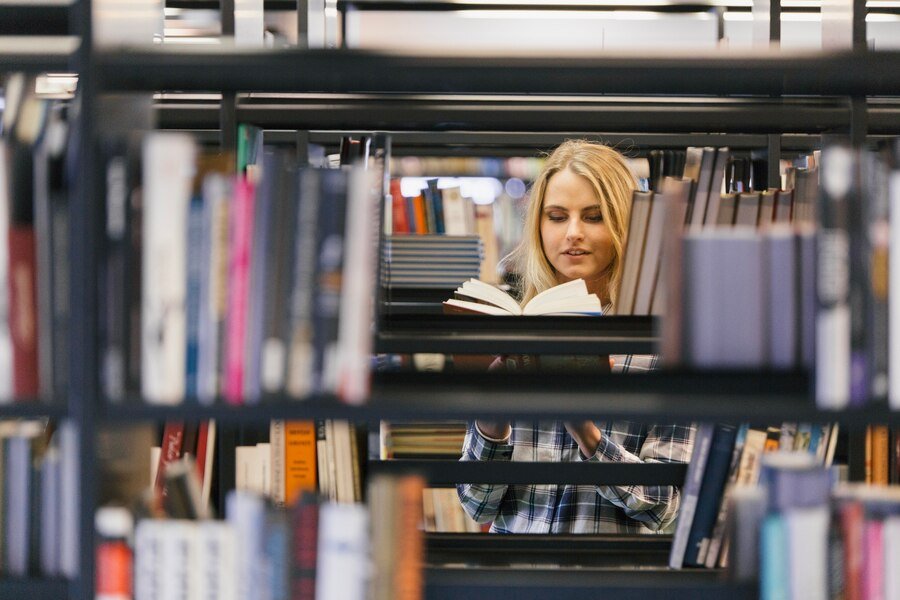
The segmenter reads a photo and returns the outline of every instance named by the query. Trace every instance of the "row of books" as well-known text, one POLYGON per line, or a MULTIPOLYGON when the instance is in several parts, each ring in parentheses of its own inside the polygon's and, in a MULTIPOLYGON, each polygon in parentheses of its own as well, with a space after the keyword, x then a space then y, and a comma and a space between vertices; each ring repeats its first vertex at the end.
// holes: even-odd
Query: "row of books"
POLYGON ((36 97, 33 78, 15 75, 10 77, 5 87, 6 103, 0 135, 0 403, 40 399, 48 402, 65 391, 67 377, 68 283, 68 171, 70 135, 65 105, 36 97))
MULTIPOLYGON (((391 240, 400 241, 405 234, 452 236, 476 236, 481 239, 483 256, 479 271, 481 277, 495 282, 502 242, 496 233, 495 208, 494 204, 476 204, 472 199, 463 197, 459 187, 437 188, 438 179, 427 179, 427 186, 415 197, 404 197, 401 192, 399 179, 392 179, 390 183, 390 204, 385 206, 386 215, 391 217, 385 219, 386 234, 393 236, 391 240)), ((434 265, 435 273, 442 272, 436 270, 444 265, 434 265)))
POLYGON ((314 492, 332 501, 349 503, 362 501, 366 474, 366 428, 348 421, 327 419, 316 421, 273 421, 270 426, 269 441, 249 446, 244 445, 235 447, 235 489, 256 493, 268 498, 277 506, 292 505, 303 491, 314 492))
POLYGON ((785 423, 778 427, 758 428, 745 424, 738 426, 723 424, 704 423, 699 426, 694 442, 694 449, 681 493, 680 507, 669 560, 670 567, 726 567, 731 559, 728 550, 731 536, 728 531, 728 525, 733 516, 729 514, 729 497, 738 486, 756 486, 761 480, 761 468, 765 456, 771 453, 794 453, 806 455, 816 464, 831 466, 838 438, 838 426, 803 423, 785 423))
POLYGON ((77 433, 72 423, 64 422, 57 426, 44 421, 2 421, 0 425, 0 573, 6 577, 77 577, 79 570, 78 545, 79 498, 77 433))
POLYGON ((760 488, 738 488, 733 495, 731 510, 736 514, 733 543, 735 547, 733 575, 737 580, 759 581, 761 599, 792 598, 823 600, 834 598, 900 598, 900 578, 895 568, 900 562, 900 486, 834 485, 832 473, 805 455, 775 453, 764 457, 760 488))
POLYGON ((242 152, 243 172, 235 176, 229 156, 199 156, 192 139, 181 134, 153 133, 146 136, 141 147, 112 152, 107 163, 107 243, 100 305, 103 391, 110 400, 120 403, 138 392, 150 404, 177 404, 187 399, 209 405, 222 399, 229 404, 255 403, 265 396, 285 394, 298 400, 311 394, 333 393, 355 403, 367 396, 372 294, 375 283, 378 212, 381 201, 380 169, 373 160, 371 168, 299 169, 291 151, 265 147, 254 153, 242 152))
POLYGON ((656 191, 638 191, 634 193, 623 265, 623 275, 617 305, 617 314, 632 315, 661 315, 667 312, 667 304, 671 299, 666 295, 667 275, 677 264, 671 262, 674 241, 682 231, 694 232, 723 227, 742 226, 765 229, 777 223, 814 223, 812 207, 818 194, 815 175, 809 171, 798 171, 792 176, 797 186, 789 190, 746 191, 720 193, 727 182, 726 174, 733 163, 729 148, 687 148, 683 172, 679 176, 666 177, 656 191))
POLYGON ((270 599, 274 600, 327 598, 393 600, 416 600, 423 597, 423 560, 424 546, 421 530, 423 481, 417 477, 378 477, 370 481, 367 494, 371 504, 323 502, 313 494, 305 493, 285 509, 276 507, 259 495, 244 491, 233 491, 227 496, 225 520, 143 519, 129 532, 130 515, 117 507, 102 507, 98 512, 97 577, 99 592, 115 597, 133 597, 137 600, 205 599, 230 600, 270 599))
POLYGON ((900 484, 900 429, 882 425, 871 425, 866 428, 865 439, 864 460, 865 470, 864 479, 865 483, 877 485, 900 484))
POLYGON ((414 236, 396 235, 385 237, 383 251, 382 285, 388 288, 407 288, 420 289, 427 288, 446 289, 454 287, 469 278, 478 278, 483 271, 484 245, 480 236, 458 236, 428 235, 414 236))

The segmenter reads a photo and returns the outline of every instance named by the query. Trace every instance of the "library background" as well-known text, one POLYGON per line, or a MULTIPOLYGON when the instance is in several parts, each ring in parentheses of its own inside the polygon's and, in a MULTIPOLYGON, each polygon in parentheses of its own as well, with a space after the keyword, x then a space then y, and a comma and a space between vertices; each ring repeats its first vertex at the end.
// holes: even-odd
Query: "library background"
POLYGON ((0 599, 556 598, 585 593, 638 598, 900 598, 900 117, 900 4, 891 0, 695 0, 512 2, 497 0, 0 0, 0 599), (520 243, 529 190, 549 151, 568 138, 600 141, 622 151, 639 184, 632 200, 620 294, 613 312, 596 317, 453 314, 443 301, 472 297, 475 278, 516 296, 520 279, 503 258, 520 243), (691 460, 588 461, 460 460, 472 420, 527 422, 595 420, 691 425, 691 460), (645 534, 495 533, 464 510, 457 484, 555 494, 569 484, 608 495, 635 489, 676 498, 677 519, 645 534), (579 357, 656 355, 660 366, 644 375, 575 369, 579 357), (545 358, 514 370, 487 368, 498 355, 545 358))

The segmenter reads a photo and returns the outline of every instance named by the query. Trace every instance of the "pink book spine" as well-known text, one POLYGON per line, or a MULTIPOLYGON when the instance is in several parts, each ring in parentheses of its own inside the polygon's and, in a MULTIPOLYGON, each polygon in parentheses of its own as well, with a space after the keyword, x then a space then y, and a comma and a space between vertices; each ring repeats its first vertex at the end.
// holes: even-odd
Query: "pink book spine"
POLYGON ((235 187, 234 214, 231 226, 231 242, 229 268, 230 272, 228 294, 226 356, 224 378, 224 395, 227 403, 234 405, 243 404, 244 352, 246 332, 247 306, 251 243, 252 243, 254 192, 253 184, 245 178, 240 178, 235 187))
POLYGON ((863 564, 863 578, 864 600, 884 600, 884 575, 883 552, 883 523, 879 520, 867 520, 865 527, 863 550, 865 557, 863 564))

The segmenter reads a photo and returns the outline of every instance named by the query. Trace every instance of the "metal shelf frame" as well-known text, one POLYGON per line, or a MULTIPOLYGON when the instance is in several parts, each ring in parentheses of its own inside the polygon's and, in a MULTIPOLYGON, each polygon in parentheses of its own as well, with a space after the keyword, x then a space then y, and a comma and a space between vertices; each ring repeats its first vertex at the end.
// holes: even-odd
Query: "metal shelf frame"
POLYGON ((417 56, 348 50, 241 50, 233 48, 167 45, 163 48, 96 53, 96 73, 100 90, 137 91, 237 91, 432 94, 572 94, 755 95, 777 96, 796 95, 847 96, 900 95, 900 51, 869 52, 864 50, 828 52, 702 53, 688 55, 628 56, 616 53, 599 57, 477 57, 417 56))

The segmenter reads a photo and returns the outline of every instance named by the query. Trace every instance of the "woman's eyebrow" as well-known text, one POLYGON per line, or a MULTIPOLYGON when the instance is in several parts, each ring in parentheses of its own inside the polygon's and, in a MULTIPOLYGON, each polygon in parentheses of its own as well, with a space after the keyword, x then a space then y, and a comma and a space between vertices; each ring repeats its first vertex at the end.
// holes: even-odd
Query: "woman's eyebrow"
POLYGON ((543 210, 562 210, 568 212, 568 209, 562 206, 558 205, 548 205, 544 206, 543 210))

